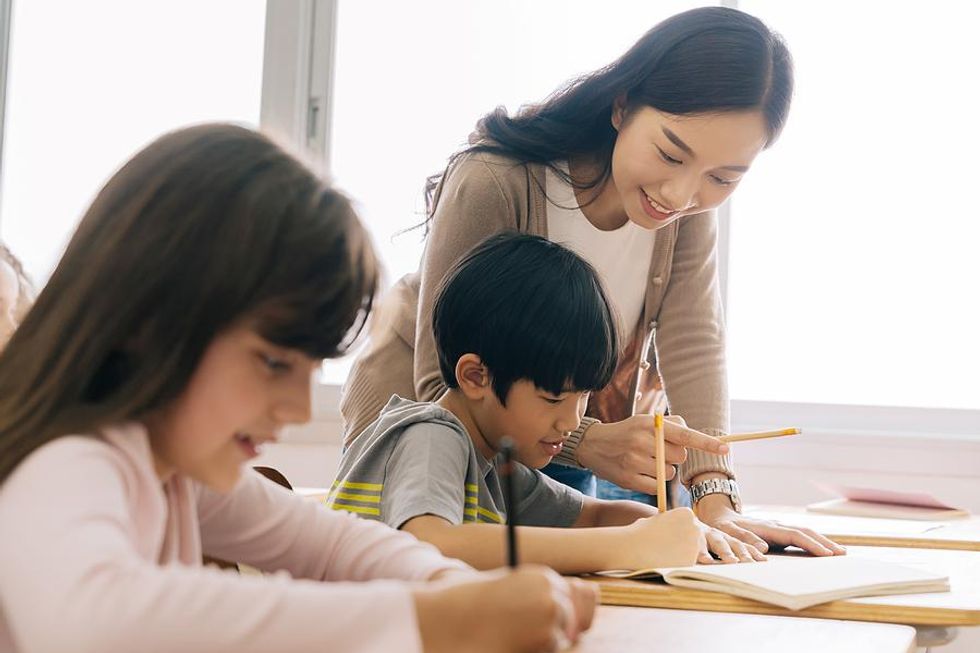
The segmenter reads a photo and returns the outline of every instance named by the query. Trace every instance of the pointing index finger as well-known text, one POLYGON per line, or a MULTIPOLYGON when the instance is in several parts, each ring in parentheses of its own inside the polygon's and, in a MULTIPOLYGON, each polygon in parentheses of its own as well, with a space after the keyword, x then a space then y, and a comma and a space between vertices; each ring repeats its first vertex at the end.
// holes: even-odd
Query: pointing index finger
POLYGON ((665 439, 673 443, 692 449, 696 449, 714 454, 727 454, 729 450, 728 445, 714 437, 691 428, 674 423, 665 421, 665 439))

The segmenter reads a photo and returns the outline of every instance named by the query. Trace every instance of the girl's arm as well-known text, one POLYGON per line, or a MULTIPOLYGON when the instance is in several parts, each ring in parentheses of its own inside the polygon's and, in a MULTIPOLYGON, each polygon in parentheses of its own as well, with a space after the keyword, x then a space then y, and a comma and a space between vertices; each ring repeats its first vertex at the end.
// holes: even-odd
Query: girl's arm
POLYGON ((378 523, 358 518, 347 512, 329 510, 320 504, 303 498, 247 469, 242 480, 230 495, 221 495, 205 488, 200 488, 198 502, 204 553, 215 557, 242 562, 266 571, 287 570, 293 577, 317 580, 349 580, 360 581, 380 578, 423 580, 448 570, 466 570, 467 566, 446 558, 432 547, 378 523))
MULTIPOLYGON (((571 529, 520 526, 516 528, 519 556, 522 563, 547 565, 561 574, 579 574, 612 569, 637 569, 692 565, 698 557, 702 535, 699 525, 690 510, 682 508, 636 521, 630 525, 571 529)), ((506 529, 504 525, 485 523, 452 524, 441 517, 422 515, 403 524, 402 529, 434 545, 447 556, 456 557, 480 569, 492 569, 506 564, 506 529)))
MULTIPOLYGON (((60 438, 33 453, 0 487, 0 603, 0 640, 13 639, 21 651, 75 651, 80 653, 149 650, 217 653, 343 651, 420 651, 421 646, 412 587, 401 582, 333 583, 294 580, 283 574, 270 577, 241 576, 199 566, 199 560, 161 559, 160 544, 198 536, 193 519, 188 530, 175 525, 171 532, 163 532, 167 507, 158 485, 149 484, 105 444, 92 438, 60 438), (138 494, 148 486, 153 492, 138 494)), ((364 562, 335 541, 328 544, 336 564, 353 564, 351 575, 367 574, 386 568, 381 562, 364 562)), ((191 543, 183 551, 200 550, 191 543)))

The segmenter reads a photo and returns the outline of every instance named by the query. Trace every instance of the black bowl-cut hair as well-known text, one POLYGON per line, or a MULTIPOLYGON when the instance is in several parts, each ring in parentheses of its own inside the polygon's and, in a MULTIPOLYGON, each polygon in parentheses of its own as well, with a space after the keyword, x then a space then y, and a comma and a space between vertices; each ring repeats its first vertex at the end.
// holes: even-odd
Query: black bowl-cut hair
POLYGON ((556 395, 568 391, 596 391, 609 384, 618 361, 618 344, 613 315, 599 278, 592 266, 569 249, 540 237, 513 232, 493 236, 475 247, 447 272, 436 298, 432 323, 443 379, 449 388, 458 388, 455 369, 459 358, 468 353, 477 354, 489 372, 494 392, 503 405, 514 381, 530 380, 539 388, 556 395))

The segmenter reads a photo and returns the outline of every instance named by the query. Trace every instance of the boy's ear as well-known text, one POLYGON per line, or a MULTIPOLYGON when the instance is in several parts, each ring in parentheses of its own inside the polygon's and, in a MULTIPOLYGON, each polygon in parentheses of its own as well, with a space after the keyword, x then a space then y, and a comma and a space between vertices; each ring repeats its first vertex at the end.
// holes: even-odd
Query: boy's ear
POLYGON ((475 400, 483 398, 490 387, 489 372, 478 355, 470 353, 460 356, 455 369, 456 378, 460 390, 467 398, 475 400))

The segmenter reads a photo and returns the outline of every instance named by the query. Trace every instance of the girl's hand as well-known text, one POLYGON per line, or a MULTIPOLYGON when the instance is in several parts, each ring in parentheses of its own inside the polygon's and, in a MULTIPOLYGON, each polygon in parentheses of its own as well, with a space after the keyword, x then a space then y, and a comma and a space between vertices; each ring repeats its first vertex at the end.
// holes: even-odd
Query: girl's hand
POLYGON ((699 502, 696 508, 698 516, 704 523, 747 545, 749 549, 762 553, 772 549, 781 549, 791 545, 796 546, 814 555, 821 556, 842 555, 846 553, 845 548, 811 529, 783 525, 776 522, 749 517, 735 511, 727 497, 719 494, 706 496, 699 502))
POLYGON ((504 570, 480 573, 472 579, 459 582, 437 583, 414 592, 417 617, 424 650, 428 653, 453 652, 463 650, 487 653, 556 651, 578 640, 579 634, 590 627, 598 599, 596 587, 577 579, 565 579, 547 568, 535 566, 523 566, 514 571, 504 570))
MULTIPOLYGON (((608 424, 596 423, 588 428, 576 451, 576 456, 580 464, 594 472, 598 476, 621 487, 655 496, 657 489, 654 426, 654 415, 636 415, 622 421, 608 424)), ((726 454, 729 446, 715 438, 687 427, 679 416, 666 416, 664 426, 667 481, 677 473, 673 465, 683 464, 687 457, 687 448, 699 449, 713 454, 726 454)))

